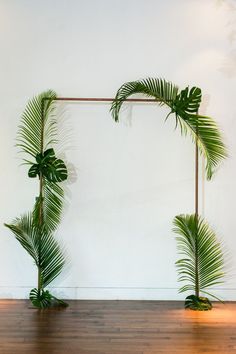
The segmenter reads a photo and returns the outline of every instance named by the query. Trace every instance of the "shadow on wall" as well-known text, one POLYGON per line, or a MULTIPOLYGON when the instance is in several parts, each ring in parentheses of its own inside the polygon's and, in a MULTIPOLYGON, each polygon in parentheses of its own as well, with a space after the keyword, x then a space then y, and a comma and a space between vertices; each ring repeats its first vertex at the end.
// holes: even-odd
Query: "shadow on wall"
POLYGON ((56 145, 57 156, 61 159, 66 162, 68 173, 68 177, 66 181, 62 182, 63 184, 65 198, 64 201, 64 213, 66 213, 72 197, 71 192, 69 186, 77 182, 78 176, 78 172, 76 166, 67 159, 66 153, 77 149, 75 141, 75 137, 73 128, 73 124, 70 113, 68 110, 68 105, 58 102, 57 101, 55 115, 57 118, 57 130, 58 142, 61 142, 56 145))
POLYGON ((228 16, 228 20, 225 25, 227 28, 227 30, 228 54, 226 55, 221 67, 220 66, 219 71, 223 73, 227 78, 234 78, 236 75, 236 44, 235 46, 236 40, 236 2, 233 0, 216 0, 216 5, 219 7, 224 7, 225 10, 228 16))

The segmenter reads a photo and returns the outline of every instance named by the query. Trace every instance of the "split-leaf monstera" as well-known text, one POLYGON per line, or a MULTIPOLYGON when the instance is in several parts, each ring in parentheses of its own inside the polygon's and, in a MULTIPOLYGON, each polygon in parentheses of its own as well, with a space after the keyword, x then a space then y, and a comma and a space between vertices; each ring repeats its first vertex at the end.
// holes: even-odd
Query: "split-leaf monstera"
POLYGON ((38 176, 40 179, 40 174, 49 181, 55 183, 65 181, 67 178, 67 169, 64 163, 61 159, 56 158, 54 150, 51 148, 42 153, 38 153, 35 158, 37 163, 32 165, 29 170, 28 172, 28 176, 32 178, 34 178, 38 176))
POLYGON ((61 272, 65 263, 66 259, 64 250, 55 238, 53 234, 60 222, 63 205, 64 193, 62 188, 59 183, 66 180, 68 174, 66 166, 62 160, 57 158, 52 147, 56 143, 57 123, 54 113, 55 108, 54 101, 56 97, 56 93, 50 90, 42 93, 29 101, 22 116, 17 138, 17 146, 20 147, 22 152, 28 156, 24 161, 31 166, 28 172, 28 176, 32 178, 38 177, 39 181, 39 195, 37 196, 33 211, 16 219, 10 224, 5 224, 14 234, 16 239, 23 247, 33 259, 38 269, 38 284, 37 288, 32 289, 30 293, 30 299, 33 305, 39 308, 45 308, 54 305, 66 306, 66 303, 52 295, 46 288, 61 272))

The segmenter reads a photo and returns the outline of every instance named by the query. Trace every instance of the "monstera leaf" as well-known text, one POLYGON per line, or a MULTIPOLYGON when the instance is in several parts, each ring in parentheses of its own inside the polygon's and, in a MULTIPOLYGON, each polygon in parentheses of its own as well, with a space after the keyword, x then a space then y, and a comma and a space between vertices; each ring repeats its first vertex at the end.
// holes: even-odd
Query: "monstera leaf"
POLYGON ((48 149, 43 153, 38 153, 36 156, 36 161, 37 163, 32 165, 28 172, 28 176, 32 178, 39 176, 42 172, 42 176, 46 178, 49 182, 55 182, 53 183, 61 182, 67 179, 67 169, 64 163, 61 159, 56 158, 54 150, 52 148, 48 149))
POLYGON ((47 290, 39 290, 35 288, 33 289, 32 289, 29 296, 32 303, 35 307, 42 309, 48 308, 52 306, 58 306, 67 307, 68 305, 67 303, 62 300, 58 299, 54 296, 47 290))
POLYGON ((48 290, 43 290, 39 291, 39 290, 35 288, 30 291, 30 295, 29 296, 32 303, 35 307, 40 308, 45 308, 50 307, 52 300, 52 296, 48 290))
POLYGON ((189 91, 189 88, 187 87, 179 93, 174 100, 172 106, 172 112, 177 112, 175 113, 183 118, 183 119, 188 118, 188 114, 192 114, 197 113, 200 106, 202 93, 201 95, 201 89, 197 87, 192 87, 189 91))
POLYGON ((185 308, 197 311, 207 311, 212 309, 212 304, 208 298, 204 297, 199 297, 195 295, 190 295, 186 297, 185 302, 185 308))

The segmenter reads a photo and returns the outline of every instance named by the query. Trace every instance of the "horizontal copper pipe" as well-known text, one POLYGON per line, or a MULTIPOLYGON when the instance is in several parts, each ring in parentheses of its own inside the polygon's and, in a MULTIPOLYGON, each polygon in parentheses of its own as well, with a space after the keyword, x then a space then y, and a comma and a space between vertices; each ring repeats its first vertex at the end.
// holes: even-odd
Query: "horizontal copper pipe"
MULTIPOLYGON (((116 99, 114 98, 87 98, 69 97, 58 97, 53 100, 60 101, 72 101, 97 102, 112 102, 116 99)), ((127 99, 123 101, 132 102, 157 102, 160 100, 156 99, 140 99, 130 98, 132 99, 127 99)), ((47 99, 46 97, 45 99, 47 99)))

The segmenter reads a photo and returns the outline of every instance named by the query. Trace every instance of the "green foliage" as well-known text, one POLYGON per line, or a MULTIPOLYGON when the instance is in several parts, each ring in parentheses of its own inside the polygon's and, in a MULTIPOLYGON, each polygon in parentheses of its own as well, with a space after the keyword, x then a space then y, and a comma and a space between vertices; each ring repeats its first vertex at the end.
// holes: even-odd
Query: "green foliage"
POLYGON ((187 296, 185 300, 185 308, 197 311, 207 311, 212 309, 212 304, 207 297, 198 297, 194 295, 189 295, 191 296, 187 296))
POLYGON ((43 186, 43 196, 37 196, 33 212, 33 218, 36 224, 40 217, 40 210, 41 208, 44 220, 44 227, 51 231, 51 232, 55 230, 59 224, 61 219, 61 215, 63 206, 64 192, 62 188, 56 183, 50 182, 45 178, 43 186))
POLYGON ((186 119, 189 114, 196 114, 200 106, 201 100, 201 89, 196 87, 194 87, 189 90, 188 86, 185 89, 181 91, 171 103, 171 108, 173 113, 176 113, 175 112, 182 117, 186 117, 186 119))
POLYGON ((221 135, 217 126, 213 119, 209 117, 197 114, 201 101, 201 92, 200 88, 194 87, 190 89, 188 87, 181 91, 180 92, 177 86, 163 79, 153 78, 147 78, 147 79, 125 83, 120 87, 112 104, 111 109, 112 115, 116 122, 118 120, 121 107, 125 100, 130 96, 134 94, 143 94, 146 96, 151 97, 157 100, 157 104, 161 105, 165 105, 170 108, 170 112, 167 116, 166 119, 172 114, 174 114, 176 125, 176 127, 180 127, 181 133, 185 134, 189 133, 192 137, 194 142, 197 142, 200 151, 206 158, 206 164, 207 178, 210 179, 215 169, 218 165, 227 155, 226 150, 221 135))
MULTIPOLYGON (((202 218, 193 214, 191 215, 180 215, 175 217, 174 222, 174 231, 178 236, 176 237, 178 250, 183 257, 176 262, 180 282, 185 282, 186 284, 179 289, 179 292, 194 291, 195 295, 198 299, 198 301, 202 302, 202 300, 199 296, 199 292, 208 294, 217 299, 217 297, 208 291, 208 288, 223 283, 222 279, 225 274, 223 269, 224 265, 223 253, 220 244, 217 240, 215 233, 211 229, 206 221, 202 218)), ((192 302, 196 302, 196 298, 190 298, 192 302)))
POLYGON ((45 290, 39 290, 35 288, 31 290, 30 293, 29 297, 32 303, 35 307, 43 309, 51 306, 52 298, 52 296, 48 290, 44 291, 45 290))
POLYGON ((5 224, 14 234, 17 240, 24 248, 30 255, 33 259, 36 265, 40 271, 40 283, 42 288, 44 288, 54 280, 61 272, 66 260, 63 249, 50 231, 46 227, 35 224, 31 213, 28 214, 14 220, 12 224, 5 224))
POLYGON ((54 296, 47 290, 39 290, 35 288, 31 290, 30 295, 30 299, 33 305, 38 308, 41 309, 57 306, 67 307, 68 305, 67 303, 59 299, 58 299, 54 296))
POLYGON ((38 289, 33 289, 30 294, 30 298, 34 306, 41 308, 57 305, 65 306, 64 302, 56 298, 44 289, 60 274, 65 263, 65 255, 63 249, 53 236, 53 232, 57 227, 60 221, 62 211, 64 195, 63 189, 57 184, 67 179, 67 169, 64 162, 56 157, 52 146, 56 141, 57 128, 54 113, 55 108, 54 103, 56 96, 55 92, 49 90, 35 97, 28 103, 22 116, 17 137, 17 145, 23 153, 30 156, 24 159, 24 162, 31 165, 27 175, 32 178, 39 177, 39 195, 36 199, 33 212, 16 219, 10 224, 5 224, 14 234, 16 239, 24 248, 33 259, 38 269, 38 289), (31 161, 33 156, 34 161, 31 161))
POLYGON ((67 179, 67 169, 64 163, 61 159, 56 158, 54 150, 51 148, 42 153, 38 153, 36 156, 36 161, 37 163, 32 165, 29 170, 28 172, 28 176, 32 178, 39 177, 41 173, 43 177, 44 178, 48 180, 48 181, 56 183, 57 182, 61 182, 67 179))
POLYGON ((29 101, 22 115, 21 122, 18 132, 17 137, 17 146, 20 147, 21 151, 32 156, 34 158, 38 154, 46 150, 50 146, 56 142, 57 131, 56 124, 56 120, 54 116, 55 106, 53 101, 56 97, 56 93, 52 90, 48 90, 36 96, 29 101))
POLYGON ((67 170, 65 164, 62 160, 56 158, 54 151, 51 146, 57 142, 57 124, 55 116, 55 106, 53 101, 56 97, 56 93, 51 90, 39 94, 29 101, 23 113, 17 136, 17 146, 21 148, 21 152, 34 158, 33 162, 28 159, 24 159, 25 163, 31 165, 30 169, 28 173, 29 177, 35 177, 41 173, 43 181, 41 194, 36 199, 33 213, 35 224, 39 221, 40 210, 42 210, 44 226, 48 227, 49 231, 54 231, 60 222, 63 206, 64 194, 63 190, 57 183, 67 179, 67 170))

